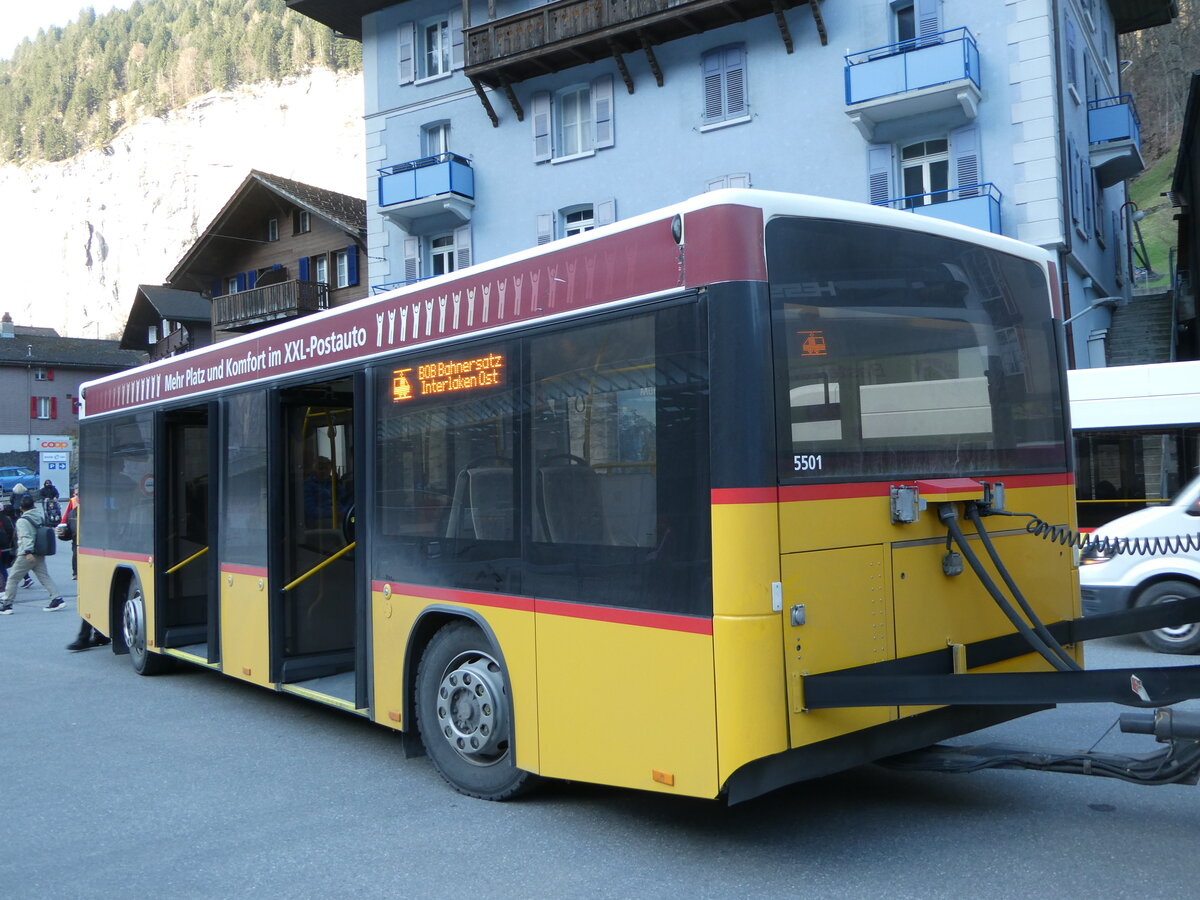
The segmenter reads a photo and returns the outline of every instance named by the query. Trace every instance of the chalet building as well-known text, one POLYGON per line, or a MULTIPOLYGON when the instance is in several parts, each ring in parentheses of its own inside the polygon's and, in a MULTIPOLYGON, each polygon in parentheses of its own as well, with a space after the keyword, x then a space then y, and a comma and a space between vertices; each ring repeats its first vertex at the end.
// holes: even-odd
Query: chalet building
POLYGON ((146 349, 163 356, 209 343, 193 317, 199 307, 181 297, 185 292, 210 302, 212 339, 218 340, 366 297, 369 287, 362 276, 366 233, 364 200, 255 170, 244 181, 171 272, 163 287, 141 286, 122 345, 146 349))
POLYGON ((198 292, 177 290, 164 286, 139 285, 120 343, 121 348, 148 352, 150 362, 212 344, 212 302, 198 292))
POLYGON ((121 348, 117 341, 61 337, 54 329, 14 325, 11 315, 4 313, 0 323, 0 454, 21 453, 24 464, 38 470, 38 459, 30 454, 53 454, 56 461, 66 463, 62 478, 54 477, 61 492, 68 486, 68 474, 78 466, 74 453, 78 436, 78 403, 80 385, 87 381, 145 363, 146 354, 121 348))
POLYGON ((1126 180, 1144 169, 1135 101, 1121 88, 1117 36, 1173 21, 1175 0, 721 0, 650 0, 628 3, 564 0, 532 6, 522 0, 289 0, 288 6, 363 43, 370 283, 378 288, 434 275, 641 213, 714 188, 748 186, 869 202, 962 222, 1046 247, 1057 254, 1075 365, 1104 364, 1101 346, 1114 298, 1128 295, 1126 180))

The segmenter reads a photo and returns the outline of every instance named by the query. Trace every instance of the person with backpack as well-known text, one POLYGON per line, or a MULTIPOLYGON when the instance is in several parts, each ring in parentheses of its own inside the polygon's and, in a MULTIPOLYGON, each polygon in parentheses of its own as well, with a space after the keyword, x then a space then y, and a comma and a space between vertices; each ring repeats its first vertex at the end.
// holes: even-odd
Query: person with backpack
POLYGON ((44 522, 42 512, 32 495, 23 494, 19 502, 20 514, 16 522, 16 558, 8 577, 3 597, 0 601, 0 615, 11 615, 13 611, 13 600, 21 580, 27 573, 32 572, 50 595, 50 600, 44 611, 55 611, 65 608, 65 603, 46 567, 45 557, 54 553, 54 529, 44 522))
POLYGON ((0 581, 6 584, 9 570, 15 559, 14 551, 15 541, 15 511, 10 503, 4 503, 0 510, 0 581))

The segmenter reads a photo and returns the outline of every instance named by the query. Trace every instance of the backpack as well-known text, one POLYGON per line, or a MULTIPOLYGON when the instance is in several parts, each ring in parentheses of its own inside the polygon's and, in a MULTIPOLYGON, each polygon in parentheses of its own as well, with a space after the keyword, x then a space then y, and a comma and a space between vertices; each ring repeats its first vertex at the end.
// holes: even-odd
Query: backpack
POLYGON ((50 525, 33 523, 33 519, 29 519, 35 530, 32 552, 35 556, 45 557, 56 554, 56 540, 54 528, 50 525))

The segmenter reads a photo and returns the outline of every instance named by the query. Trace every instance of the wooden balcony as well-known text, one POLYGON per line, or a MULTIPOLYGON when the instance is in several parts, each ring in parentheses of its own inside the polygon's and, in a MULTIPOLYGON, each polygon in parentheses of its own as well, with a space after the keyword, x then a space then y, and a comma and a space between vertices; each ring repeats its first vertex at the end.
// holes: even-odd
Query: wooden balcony
MULTIPOLYGON (((637 51, 646 52, 659 85, 663 77, 653 56, 652 46, 773 13, 789 53, 793 44, 783 12, 810 0, 560 0, 549 4, 464 29, 467 55, 465 73, 473 82, 499 89, 531 77, 551 73, 607 58, 616 58, 630 93, 634 89, 620 55, 637 51)), ((825 28, 816 2, 810 4, 823 45, 826 41, 825 28)))
POLYGON ((185 327, 180 327, 155 343, 150 352, 150 360, 157 360, 186 352, 194 348, 189 330, 185 327))
POLYGON ((233 331, 250 331, 256 328, 326 309, 328 305, 328 285, 317 282, 293 280, 217 297, 213 301, 213 327, 233 331))

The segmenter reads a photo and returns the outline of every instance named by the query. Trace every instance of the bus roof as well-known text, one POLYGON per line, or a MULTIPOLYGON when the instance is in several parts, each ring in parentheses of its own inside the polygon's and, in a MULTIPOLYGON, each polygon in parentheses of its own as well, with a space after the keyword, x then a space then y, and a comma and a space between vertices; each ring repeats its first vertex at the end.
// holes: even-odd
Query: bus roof
POLYGON ((720 190, 573 237, 523 251, 440 276, 86 383, 81 389, 83 418, 191 397, 293 374, 363 361, 409 348, 432 347, 465 338, 503 332, 519 325, 568 317, 587 311, 663 296, 723 281, 766 281, 763 226, 770 218, 781 215, 836 219, 920 231, 970 242, 1044 263, 1050 255, 1032 245, 951 223, 876 206, 795 194, 748 190, 720 190))

